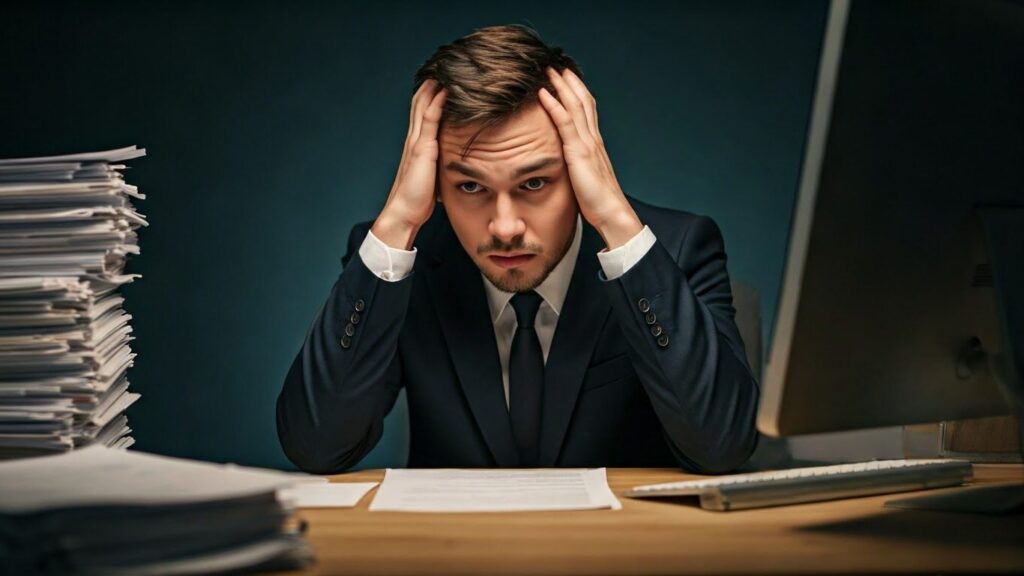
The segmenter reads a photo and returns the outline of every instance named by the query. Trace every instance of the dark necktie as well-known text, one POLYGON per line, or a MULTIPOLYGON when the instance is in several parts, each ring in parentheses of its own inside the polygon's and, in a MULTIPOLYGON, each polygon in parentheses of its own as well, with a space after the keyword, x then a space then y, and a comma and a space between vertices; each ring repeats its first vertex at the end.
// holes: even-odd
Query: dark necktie
POLYGON ((516 294, 511 300, 511 304, 515 311, 518 324, 511 344, 509 370, 509 408, 513 434, 518 448, 522 467, 532 467, 537 465, 544 371, 543 353, 534 325, 535 318, 542 299, 535 291, 516 294))

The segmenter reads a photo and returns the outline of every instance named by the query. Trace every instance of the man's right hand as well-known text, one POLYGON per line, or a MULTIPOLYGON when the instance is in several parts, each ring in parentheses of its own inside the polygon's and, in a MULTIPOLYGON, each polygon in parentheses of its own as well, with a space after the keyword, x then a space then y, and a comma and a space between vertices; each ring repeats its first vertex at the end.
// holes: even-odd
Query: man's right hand
POLYGON ((443 107, 447 93, 434 79, 426 79, 412 97, 409 126, 397 175, 384 207, 371 228, 372 233, 387 245, 396 248, 410 250, 417 232, 432 214, 436 200, 435 192, 436 168, 439 151, 437 136, 443 107))

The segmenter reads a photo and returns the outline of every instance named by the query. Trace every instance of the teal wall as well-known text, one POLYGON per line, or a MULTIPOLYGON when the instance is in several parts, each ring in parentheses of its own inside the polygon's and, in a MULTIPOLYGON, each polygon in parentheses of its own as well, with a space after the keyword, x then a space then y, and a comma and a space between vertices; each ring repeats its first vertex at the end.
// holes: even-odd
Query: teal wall
MULTIPOLYGON (((145 277, 126 289, 128 311, 134 316, 138 357, 130 380, 143 399, 128 412, 141 450, 213 460, 290 468, 275 438, 274 405, 280 385, 310 322, 336 278, 350 225, 374 218, 392 183, 405 134, 413 73, 435 48, 483 25, 526 22, 576 58, 599 105, 603 134, 623 189, 643 200, 714 216, 725 232, 731 276, 752 283, 763 295, 766 331, 773 319, 826 7, 824 1, 756 2, 636 2, 620 2, 284 2, 267 3, 147 2, 19 3, 0 18, 0 157, 63 153, 139 144, 149 155, 133 162, 127 177, 150 197, 139 205, 152 224, 141 233, 142 254, 130 266, 145 277)), ((385 439, 359 467, 401 466, 406 443, 403 403, 389 417, 385 439)))

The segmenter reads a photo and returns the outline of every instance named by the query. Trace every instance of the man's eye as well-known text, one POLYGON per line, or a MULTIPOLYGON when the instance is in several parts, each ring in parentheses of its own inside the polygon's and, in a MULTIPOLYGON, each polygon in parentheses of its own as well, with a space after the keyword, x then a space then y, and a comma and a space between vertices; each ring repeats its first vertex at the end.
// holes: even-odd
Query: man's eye
POLYGON ((474 194, 480 191, 478 184, 474 182, 463 182, 465 183, 458 184, 457 187, 460 191, 471 194, 474 194), (474 189, 467 189, 462 187, 467 185, 472 186, 477 186, 478 188, 474 189))
POLYGON ((547 184, 547 179, 543 178, 533 178, 529 180, 523 186, 528 190, 532 191, 536 191, 541 189, 547 184), (540 184, 534 188, 528 185, 532 182, 537 182, 540 184))

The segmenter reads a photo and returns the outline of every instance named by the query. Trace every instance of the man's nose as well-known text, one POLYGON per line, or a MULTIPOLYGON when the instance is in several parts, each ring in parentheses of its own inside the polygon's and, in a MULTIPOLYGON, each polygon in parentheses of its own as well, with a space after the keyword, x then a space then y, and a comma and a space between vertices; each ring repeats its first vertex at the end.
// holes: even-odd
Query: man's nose
POLYGON ((498 193, 496 197, 493 216, 489 224, 489 232, 504 243, 511 243, 513 239, 525 233, 526 229, 526 224, 518 213, 516 203, 508 193, 498 193))

